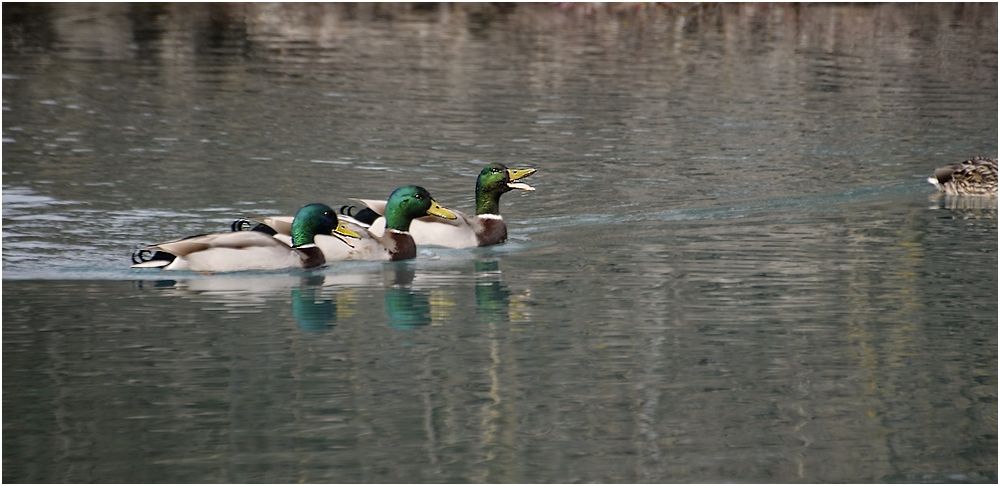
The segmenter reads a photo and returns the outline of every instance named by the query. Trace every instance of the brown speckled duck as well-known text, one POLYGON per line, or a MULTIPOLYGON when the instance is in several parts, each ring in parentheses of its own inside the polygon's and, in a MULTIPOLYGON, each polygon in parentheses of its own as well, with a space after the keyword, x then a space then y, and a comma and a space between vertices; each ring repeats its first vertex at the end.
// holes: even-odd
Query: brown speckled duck
POLYGON ((980 155, 968 160, 935 169, 934 176, 926 179, 940 191, 948 195, 997 196, 997 161, 980 155))

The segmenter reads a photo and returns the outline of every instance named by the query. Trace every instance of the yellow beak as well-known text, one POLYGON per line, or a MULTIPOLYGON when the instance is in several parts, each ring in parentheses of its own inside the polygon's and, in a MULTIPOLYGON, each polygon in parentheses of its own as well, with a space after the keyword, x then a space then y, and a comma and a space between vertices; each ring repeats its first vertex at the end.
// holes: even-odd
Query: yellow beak
POLYGON ((528 177, 535 173, 538 169, 530 168, 523 169, 508 169, 507 172, 509 180, 508 187, 512 189, 516 189, 528 191, 532 191, 536 189, 529 184, 522 182, 517 182, 520 180, 528 177))
POLYGON ((516 181, 526 177, 530 176, 538 170, 534 168, 525 168, 523 169, 508 169, 508 176, 511 181, 516 181))
POLYGON ((350 229, 344 221, 338 221, 338 225, 333 232, 346 237, 360 239, 361 235, 355 231, 350 229))
POLYGON ((450 220, 458 219, 457 218, 456 214, 450 210, 442 206, 434 200, 432 198, 431 203, 431 207, 427 210, 427 214, 439 217, 450 220))

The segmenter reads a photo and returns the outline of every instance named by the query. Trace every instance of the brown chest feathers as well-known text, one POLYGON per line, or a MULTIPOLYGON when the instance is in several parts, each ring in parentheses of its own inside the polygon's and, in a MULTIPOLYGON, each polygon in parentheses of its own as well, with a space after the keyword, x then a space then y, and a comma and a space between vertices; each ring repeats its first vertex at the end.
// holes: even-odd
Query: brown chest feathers
POLYGON ((481 230, 477 232, 478 246, 486 246, 493 245, 505 242, 507 238, 507 229, 503 219, 497 217, 495 218, 480 218, 480 222, 482 226, 481 230))
POLYGON ((382 238, 382 243, 388 251, 390 255, 390 260, 394 261, 401 260, 412 259, 417 256, 416 245, 411 235, 407 232, 400 232, 393 230, 387 230, 382 238))

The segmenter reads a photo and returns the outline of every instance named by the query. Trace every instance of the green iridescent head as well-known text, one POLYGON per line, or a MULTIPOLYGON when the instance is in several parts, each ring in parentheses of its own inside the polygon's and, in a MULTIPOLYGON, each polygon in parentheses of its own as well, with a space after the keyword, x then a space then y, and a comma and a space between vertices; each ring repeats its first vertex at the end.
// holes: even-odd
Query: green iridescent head
POLYGON ((501 195, 513 189, 528 191, 533 191, 534 187, 520 181, 537 172, 534 168, 512 169, 500 163, 492 163, 484 167, 477 178, 476 193, 476 200, 477 214, 499 214, 499 200, 501 195))
POLYGON ((387 228, 402 231, 409 231, 410 224, 413 219, 429 215, 452 220, 458 218, 454 213, 433 200, 429 192, 421 186, 400 186, 390 195, 386 205, 385 216, 387 228))
POLYGON ((327 205, 319 203, 312 203, 304 206, 296 212, 291 226, 292 246, 297 247, 314 243, 315 235, 331 235, 343 239, 341 237, 360 238, 359 234, 345 226, 338 218, 335 211, 327 205))

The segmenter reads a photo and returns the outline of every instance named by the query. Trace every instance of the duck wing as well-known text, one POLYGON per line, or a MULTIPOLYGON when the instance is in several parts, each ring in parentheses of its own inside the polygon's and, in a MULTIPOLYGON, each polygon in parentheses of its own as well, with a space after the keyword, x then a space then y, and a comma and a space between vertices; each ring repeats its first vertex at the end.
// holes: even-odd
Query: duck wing
POLYGON ((216 248, 239 249, 275 247, 291 248, 289 246, 263 233, 254 231, 218 233, 198 235, 171 241, 150 245, 148 248, 167 252, 177 256, 186 256, 194 253, 216 248))
POLYGON ((380 215, 384 215, 387 203, 387 200, 376 200, 355 198, 353 199, 363 204, 370 209, 380 215))

